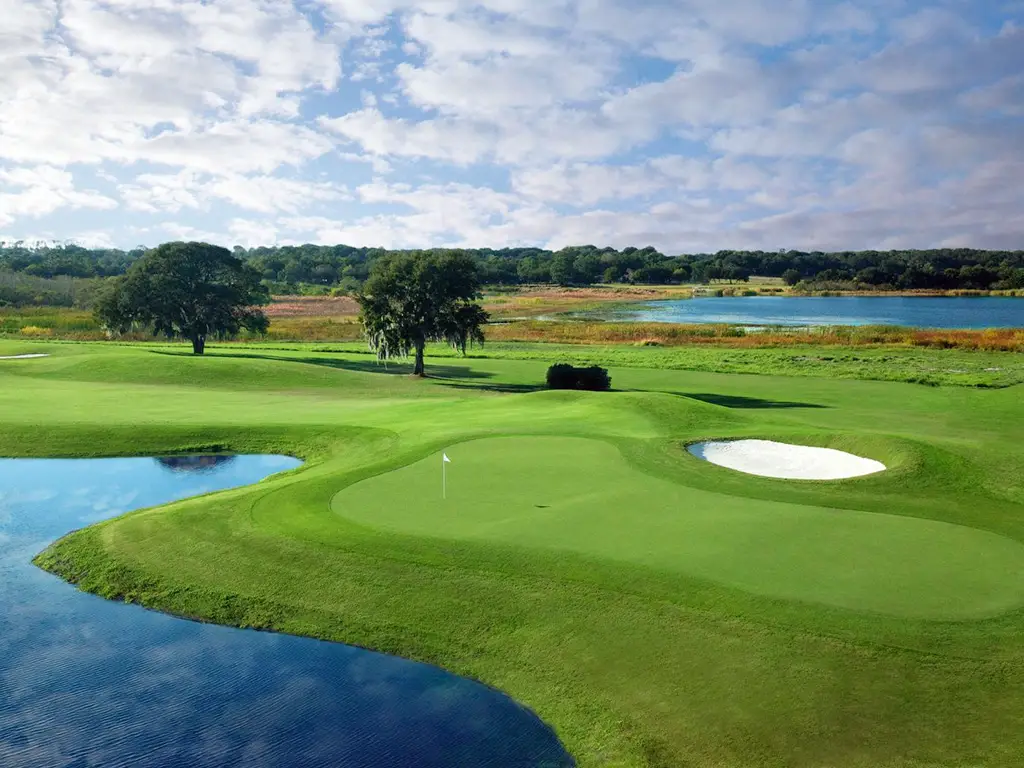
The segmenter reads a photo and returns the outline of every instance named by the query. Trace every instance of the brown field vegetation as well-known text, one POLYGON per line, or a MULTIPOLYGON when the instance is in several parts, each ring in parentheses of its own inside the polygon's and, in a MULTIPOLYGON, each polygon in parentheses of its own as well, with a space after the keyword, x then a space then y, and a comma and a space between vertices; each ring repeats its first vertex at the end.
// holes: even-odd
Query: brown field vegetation
MULTIPOLYGON (((888 345, 973 350, 1024 352, 1024 329, 948 330, 919 330, 887 326, 876 326, 754 331, 737 326, 540 320, 537 316, 587 308, 616 301, 625 302, 685 295, 686 287, 615 286, 574 289, 545 287, 505 294, 490 293, 483 300, 495 321, 484 330, 489 341, 548 342, 578 344, 625 344, 643 346, 713 345, 749 348, 801 345, 888 345)), ((288 297, 276 297, 267 310, 272 322, 266 336, 242 334, 240 341, 318 342, 355 341, 361 337, 357 303, 350 297, 288 297)), ((0 308, 0 336, 41 339, 100 340, 107 338, 88 310, 49 308, 0 308)), ((120 338, 124 341, 146 341, 154 338, 145 334, 132 334, 120 338)))
POLYGON ((487 338, 496 341, 522 341, 591 344, 632 344, 640 346, 678 346, 696 344, 707 344, 743 347, 765 347, 801 344, 814 345, 897 345, 999 351, 1024 351, 1024 329, 946 330, 917 330, 904 328, 875 326, 761 331, 747 331, 742 328, 726 325, 699 325, 648 323, 611 323, 520 321, 494 324, 487 327, 487 338))
POLYGON ((326 317, 306 316, 271 316, 271 324, 265 337, 249 336, 246 340, 256 340, 260 338, 275 341, 352 341, 361 338, 362 329, 355 316, 326 317))
POLYGON ((359 312, 359 306, 355 299, 347 296, 334 297, 318 296, 274 296, 270 305, 265 308, 265 312, 269 318, 296 317, 316 317, 320 318, 335 317, 356 317, 359 312))

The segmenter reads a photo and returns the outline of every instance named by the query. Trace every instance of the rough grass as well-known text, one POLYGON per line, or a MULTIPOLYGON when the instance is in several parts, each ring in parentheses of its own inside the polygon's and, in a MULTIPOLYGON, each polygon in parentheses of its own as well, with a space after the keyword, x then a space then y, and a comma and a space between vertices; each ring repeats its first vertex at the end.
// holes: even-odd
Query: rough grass
MULTIPOLYGON (((822 519, 879 519, 878 534, 894 524, 908 539, 889 558, 893 584, 926 560, 949 582, 921 600, 951 610, 979 604, 971 579, 991 577, 990 564, 917 543, 915 532, 946 522, 966 532, 1024 544, 1024 463, 1018 446, 1024 403, 1020 388, 993 390, 791 376, 745 376, 624 366, 653 357, 622 357, 613 372, 614 385, 634 391, 606 393, 533 392, 547 361, 505 358, 434 361, 437 378, 420 381, 381 371, 362 354, 215 345, 205 360, 175 353, 179 348, 0 342, 0 354, 49 350, 53 357, 0 364, 0 453, 8 455, 129 455, 212 449, 293 453, 307 460, 305 467, 251 486, 130 514, 68 536, 42 554, 36 562, 93 592, 196 618, 346 641, 443 665, 497 686, 538 711, 584 766, 831 766, 835 768, 1019 766, 1024 749, 1024 612, 999 606, 951 621, 888 611, 839 604, 824 593, 838 584, 807 584, 795 575, 822 555, 831 532, 784 526, 743 539, 741 529, 721 539, 724 565, 708 554, 712 519, 698 536, 668 514, 646 512, 654 502, 601 505, 608 484, 671 489, 684 520, 717 510, 759 521, 774 508, 822 519), (496 520, 501 507, 488 498, 476 518, 427 520, 446 513, 413 483, 401 511, 392 503, 371 516, 364 488, 399 477, 444 450, 473 471, 473 440, 498 437, 585 438, 586 449, 508 451, 512 464, 545 459, 562 470, 537 483, 502 481, 512 522, 496 520), (680 447, 689 440, 743 435, 825 444, 878 458, 895 468, 878 476, 831 483, 790 482, 742 475, 689 459, 680 447), (534 530, 512 505, 546 488, 549 508, 573 512, 534 530), (802 594, 765 590, 734 575, 769 567, 764 581, 803 589, 802 594), (601 465, 596 472, 572 464, 574 453, 601 465), (705 552, 703 571, 680 561, 705 552), (573 488, 559 486, 572 471, 573 488)), ((828 558, 835 574, 888 567, 860 559, 865 541, 852 534, 850 551, 828 558)), ((1024 575, 1003 563, 1006 589, 1019 585, 1024 575)), ((611 355, 615 351, 580 348, 580 355, 611 355)), ((666 350, 624 348, 639 355, 666 350)))
POLYGON ((491 325, 488 329, 488 338, 498 341, 524 341, 593 344, 624 343, 651 346, 714 345, 753 348, 793 345, 828 346, 849 345, 853 346, 896 345, 939 348, 996 351, 1024 351, 1024 329, 944 330, 922 330, 892 326, 836 326, 813 329, 776 329, 761 331, 748 331, 738 326, 723 324, 692 324, 521 321, 491 325))

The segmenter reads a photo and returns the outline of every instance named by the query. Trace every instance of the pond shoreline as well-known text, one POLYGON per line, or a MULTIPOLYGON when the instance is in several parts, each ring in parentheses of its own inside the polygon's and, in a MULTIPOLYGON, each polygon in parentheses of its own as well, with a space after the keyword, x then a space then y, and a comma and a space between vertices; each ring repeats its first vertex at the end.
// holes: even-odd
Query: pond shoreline
POLYGON ((805 296, 787 295, 783 296, 704 296, 687 299, 653 300, 575 313, 576 318, 602 321, 771 327, 861 327, 865 326, 896 327, 920 330, 1004 330, 1024 327, 1024 302, 1016 302, 1007 297, 987 297, 805 296))
MULTIPOLYGON (((61 582, 40 581, 27 559, 14 561, 13 580, 28 579, 28 590, 0 591, 0 606, 13 615, 12 634, 0 639, 0 673, 7 673, 5 660, 17 664, 29 697, 15 712, 0 705, 0 726, 48 756, 36 761, 19 756, 16 765, 43 767, 83 755, 102 764, 151 759, 168 763, 214 766, 239 763, 237 752, 266 740, 267 759, 243 760, 244 764, 265 766, 368 765, 388 750, 401 762, 415 757, 421 764, 437 767, 475 758, 490 766, 499 736, 513 746, 534 743, 519 756, 553 758, 552 743, 567 759, 552 764, 573 765, 551 728, 530 709, 494 686, 436 665, 287 626, 290 607, 228 593, 210 594, 188 584, 139 571, 137 565, 113 558, 102 542, 107 524, 171 504, 191 504, 206 494, 257 489, 266 478, 290 474, 305 463, 293 456, 238 454, 183 451, 168 447, 145 456, 88 458, 64 459, 32 458, 0 460, 0 473, 14 474, 2 486, 15 492, 11 518, 0 522, 11 534, 0 537, 0 562, 23 548, 18 520, 35 517, 17 507, 19 498, 33 499, 33 479, 58 461, 62 483, 73 482, 49 507, 92 502, 82 483, 98 482, 104 493, 130 499, 123 493, 135 483, 145 487, 137 501, 77 520, 87 526, 63 530, 30 563, 78 589, 69 595, 61 582), (51 713, 44 693, 49 666, 27 662, 27 652, 45 656, 57 633, 44 629, 54 622, 67 627, 79 626, 91 642, 74 641, 78 666, 87 672, 80 680, 72 670, 63 673, 73 708, 51 713), (142 695, 134 691, 154 674, 181 680, 131 708, 134 717, 112 716, 91 701, 142 695), (26 707, 43 712, 53 734, 71 730, 77 735, 36 747, 31 729, 24 734, 15 713, 26 707), (132 648, 119 659, 119 673, 108 676, 90 668, 92 649, 114 643, 132 648), (313 681, 326 693, 299 706, 288 701, 289 665, 296 665, 299 678, 313 681), (385 709, 390 725, 375 721, 377 708, 387 702, 372 687, 401 681, 411 689, 385 709), (435 690, 466 708, 468 721, 447 705, 416 714, 418 696, 432 696, 435 690), (222 727, 233 731, 208 752, 199 739, 186 745, 175 731, 217 734, 222 727), (166 728, 155 710, 196 701, 176 728, 166 728), (189 637, 195 656, 176 657, 166 669, 156 661, 174 648, 179 636, 189 637), (230 665, 266 657, 276 668, 260 673, 258 663, 242 675, 230 665), (164 479, 135 480, 112 468, 129 464, 164 479), (215 706, 248 713, 245 725, 237 726, 215 706), (140 737, 122 746, 114 737, 127 723, 140 737), (480 737, 469 724, 476 717, 490 723, 494 734, 480 737), (148 751, 157 731, 169 734, 156 755, 148 751), (527 719, 520 736, 506 732, 517 716, 527 719), (174 600, 185 595, 193 610, 181 610, 174 600), (17 601, 46 606, 28 614, 17 601), (234 629, 258 629, 259 640, 234 629), (226 643, 233 649, 227 662, 220 654, 226 643), (291 711, 287 716, 267 715, 280 707, 291 711), (36 592, 55 593, 51 599, 32 598, 36 592), (106 598, 98 603, 83 598, 86 593, 106 598), (265 619, 269 614, 282 619, 280 627, 265 619), (391 733, 397 723, 411 735, 391 733), (432 734, 439 742, 417 746, 432 734), (145 608, 141 614, 118 603, 145 608), (174 703, 153 704, 168 695, 174 703), (263 701, 279 702, 269 711, 263 701), (80 479, 69 480, 77 466, 80 479), (4 607, 9 595, 17 604, 4 607), (82 476, 83 466, 96 467, 82 476)), ((0 763, 10 758, 7 741, 0 739, 0 763)), ((56 533, 52 519, 46 533, 56 533)))

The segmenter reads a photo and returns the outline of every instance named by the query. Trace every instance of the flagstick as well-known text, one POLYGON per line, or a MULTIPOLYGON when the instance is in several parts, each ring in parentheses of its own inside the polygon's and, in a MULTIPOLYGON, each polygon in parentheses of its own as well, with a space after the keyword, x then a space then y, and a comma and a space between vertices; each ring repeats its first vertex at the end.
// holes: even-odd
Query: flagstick
POLYGON ((446 464, 450 462, 450 460, 447 456, 446 452, 442 451, 442 498, 446 500, 446 464))

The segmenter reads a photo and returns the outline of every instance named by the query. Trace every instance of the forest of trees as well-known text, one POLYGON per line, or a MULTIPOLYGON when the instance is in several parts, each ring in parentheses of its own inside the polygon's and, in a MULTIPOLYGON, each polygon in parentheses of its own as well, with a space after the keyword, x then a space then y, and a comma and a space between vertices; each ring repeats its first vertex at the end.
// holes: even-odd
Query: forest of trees
MULTIPOLYGON (((790 284, 888 290, 992 290, 1024 288, 1024 252, 959 248, 922 250, 815 252, 791 250, 767 251, 724 251, 669 256, 652 247, 615 249, 584 245, 553 251, 535 248, 468 249, 477 264, 484 284, 503 286, 530 284, 587 285, 595 283, 667 284, 749 280, 750 276, 778 277, 790 284)), ((235 254, 255 267, 273 293, 297 293, 303 286, 342 292, 356 290, 367 278, 371 264, 388 251, 379 248, 303 245, 250 248, 234 247, 235 254)), ((0 273, 44 280, 104 278, 121 274, 147 250, 88 249, 80 246, 0 243, 0 273)), ((17 303, 4 293, 0 281, 0 303, 17 303)))

